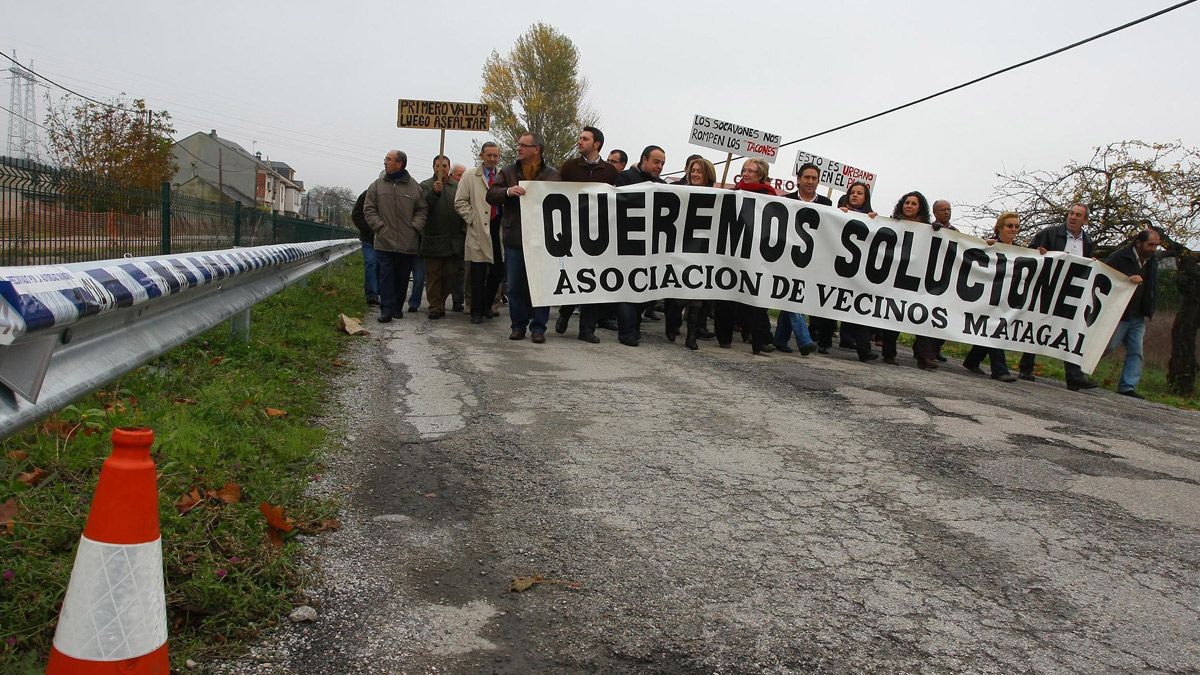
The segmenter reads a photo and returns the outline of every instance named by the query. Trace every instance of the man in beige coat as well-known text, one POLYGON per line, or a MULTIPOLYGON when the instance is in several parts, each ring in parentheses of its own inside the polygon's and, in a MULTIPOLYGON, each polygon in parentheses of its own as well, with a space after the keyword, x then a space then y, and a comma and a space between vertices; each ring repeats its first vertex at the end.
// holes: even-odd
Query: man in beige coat
POLYGON ((481 324, 484 318, 492 318, 491 301, 495 296, 504 277, 503 252, 500 236, 500 207, 486 203, 486 192, 499 175, 500 151, 494 142, 485 142, 480 153, 481 165, 465 173, 458 187, 454 202, 455 209, 467 223, 464 257, 470 264, 469 276, 471 285, 471 324, 481 324))
POLYGON ((383 174, 368 188, 363 211, 367 223, 375 234, 374 242, 379 270, 381 313, 377 321, 384 323, 403 317, 402 306, 407 295, 408 281, 419 252, 419 232, 424 229, 428 208, 420 187, 406 170, 407 156, 400 150, 391 150, 385 157, 383 174))

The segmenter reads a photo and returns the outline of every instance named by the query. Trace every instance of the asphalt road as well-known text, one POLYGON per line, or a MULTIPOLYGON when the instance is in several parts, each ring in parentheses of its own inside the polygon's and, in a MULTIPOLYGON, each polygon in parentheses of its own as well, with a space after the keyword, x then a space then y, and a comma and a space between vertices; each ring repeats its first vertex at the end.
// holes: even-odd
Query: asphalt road
POLYGON ((603 330, 599 346, 551 333, 545 345, 508 341, 507 316, 473 327, 462 313, 429 322, 423 312, 372 330, 351 353, 329 421, 335 438, 329 468, 312 489, 344 499, 343 529, 310 541, 317 585, 311 591, 320 619, 274 631, 245 660, 217 665, 228 672, 313 673, 607 673, 1198 672, 1200 661, 1200 416, 1099 391, 1070 394, 1060 383, 1002 383, 970 374, 954 363, 926 373, 902 354, 900 366, 859 363, 847 349, 829 355, 752 357, 747 344, 726 351, 707 341, 694 353, 661 338, 662 323, 647 324, 642 348, 627 348, 603 330), (512 593, 513 579, 538 575, 549 581, 512 593))

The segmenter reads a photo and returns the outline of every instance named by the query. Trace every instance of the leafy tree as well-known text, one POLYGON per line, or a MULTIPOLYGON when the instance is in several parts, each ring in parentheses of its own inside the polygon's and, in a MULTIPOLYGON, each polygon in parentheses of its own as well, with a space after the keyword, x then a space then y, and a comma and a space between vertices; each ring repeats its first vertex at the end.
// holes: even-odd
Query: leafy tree
POLYGON ((309 217, 315 218, 346 227, 352 227, 350 216, 358 195, 348 188, 317 185, 306 190, 305 198, 306 202, 305 215, 309 217))
POLYGON ((541 133, 545 140, 544 157, 547 163, 557 167, 570 156, 582 126, 595 124, 599 117, 583 103, 589 83, 579 73, 579 53, 571 40, 554 28, 540 22, 534 24, 518 39, 510 52, 502 56, 494 50, 484 65, 482 102, 488 105, 492 118, 492 128, 503 157, 510 161, 516 158, 517 140, 523 132, 541 133))
POLYGON ((173 130, 168 112, 147 110, 144 99, 126 100, 124 94, 102 103, 67 96, 50 104, 46 119, 47 149, 59 166, 82 174, 110 180, 121 184, 155 190, 175 173, 171 152, 173 130))
POLYGON ((1002 210, 1013 210, 1020 213, 1023 233, 1028 237, 1043 227, 1063 223, 1068 209, 1077 202, 1090 207, 1089 233, 1099 244, 1118 245, 1149 224, 1179 242, 1200 242, 1200 227, 1194 205, 1200 202, 1200 149, 1186 147, 1180 142, 1157 143, 1129 140, 1095 148, 1092 157, 1084 163, 1072 162, 1060 170, 1039 170, 1000 174, 994 195, 987 203, 969 210, 973 216, 983 219, 996 216, 1002 210))

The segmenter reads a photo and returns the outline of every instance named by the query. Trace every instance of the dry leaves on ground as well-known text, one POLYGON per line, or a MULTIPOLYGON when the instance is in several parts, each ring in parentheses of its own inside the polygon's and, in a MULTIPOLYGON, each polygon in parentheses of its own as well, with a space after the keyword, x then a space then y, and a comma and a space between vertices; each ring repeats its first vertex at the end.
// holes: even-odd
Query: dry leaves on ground
POLYGON ((17 477, 20 482, 30 487, 34 487, 43 481, 49 473, 43 469, 35 467, 32 471, 18 473, 17 477))
POLYGON ((180 515, 184 515, 198 506, 201 502, 202 498, 198 488, 193 487, 190 491, 184 494, 175 502, 175 506, 180 515))
POLYGON ((0 505, 0 528, 6 533, 10 535, 14 533, 14 521, 19 509, 18 504, 15 498, 11 498, 0 505))
POLYGON ((210 490, 206 492, 206 497, 218 500, 225 504, 232 504, 240 502, 242 496, 242 492, 240 486, 232 482, 228 482, 221 488, 217 490, 210 490))
POLYGON ((526 591, 536 585, 542 584, 561 585, 573 590, 579 590, 581 587, 580 583, 563 580, 546 578, 541 575, 532 575, 534 576, 514 578, 510 587, 511 592, 518 593, 526 591))
POLYGON ((288 413, 284 410, 269 407, 265 407, 264 412, 268 418, 279 418, 286 417, 288 413))
POLYGON ((294 529, 295 525, 293 520, 285 516, 283 506, 275 506, 263 501, 258 508, 268 523, 268 537, 274 547, 281 547, 283 543, 283 536, 294 529))
POLYGON ((338 328, 350 335, 369 335, 369 331, 366 330, 360 320, 343 314, 339 313, 338 320, 338 328))
POLYGON ((28 453, 25 451, 17 450, 13 450, 6 453, 8 458, 14 461, 23 461, 28 457, 28 453))

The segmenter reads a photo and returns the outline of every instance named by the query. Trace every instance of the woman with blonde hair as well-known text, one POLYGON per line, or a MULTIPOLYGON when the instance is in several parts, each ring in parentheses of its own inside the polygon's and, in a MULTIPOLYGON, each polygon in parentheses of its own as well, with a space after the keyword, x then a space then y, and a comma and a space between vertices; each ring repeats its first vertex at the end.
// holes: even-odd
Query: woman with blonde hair
MULTIPOLYGON (((666 338, 673 343, 683 322, 683 311, 686 306, 687 313, 687 331, 684 345, 690 350, 698 350, 697 339, 703 327, 704 317, 704 300, 690 300, 666 299, 664 303, 664 312, 666 319, 666 338)), ((711 187, 715 186, 716 172, 714 165, 708 160, 697 156, 689 159, 685 171, 684 178, 680 184, 695 187, 711 187)))
MULTIPOLYGON (((969 351, 963 363, 963 367, 972 372, 981 375, 985 374, 980 365, 985 357, 989 359, 992 379, 996 379, 1004 382, 1015 382, 1018 378, 1011 373, 1007 365, 1005 352, 1001 349, 976 345, 969 351)), ((994 226, 994 237, 986 240, 989 245, 994 245, 998 241, 1005 244, 1015 245, 1015 239, 1020 230, 1019 217, 1017 213, 1012 211, 1005 211, 999 215, 994 226)))

